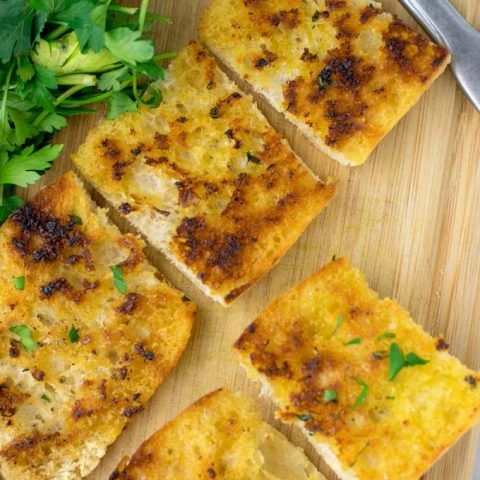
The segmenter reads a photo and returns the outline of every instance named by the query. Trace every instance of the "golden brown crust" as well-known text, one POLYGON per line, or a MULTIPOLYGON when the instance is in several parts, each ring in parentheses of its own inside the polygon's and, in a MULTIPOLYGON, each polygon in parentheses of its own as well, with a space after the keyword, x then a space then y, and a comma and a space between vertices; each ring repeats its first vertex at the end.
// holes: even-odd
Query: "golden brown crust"
MULTIPOLYGON (((273 129, 255 107, 250 97, 241 94, 217 67, 213 58, 196 43, 191 43, 175 59, 162 86, 164 102, 158 109, 124 116, 114 122, 105 123, 93 131, 74 159, 79 169, 156 246, 160 248, 213 296, 228 305, 254 283, 275 264, 334 195, 336 187, 320 181, 301 163, 285 142, 273 129), (148 194, 144 189, 143 183, 148 184, 148 194)), ((262 52, 269 62, 275 60, 266 52, 262 52)))
POLYGON ((127 458, 123 459, 108 479, 113 480, 176 480, 180 479, 219 480, 261 480, 267 478, 273 480, 324 480, 302 453, 271 427, 262 421, 259 414, 247 399, 222 388, 203 397, 181 413, 141 445, 131 459, 127 458))
POLYGON ((374 480, 388 477, 403 480, 419 478, 441 454, 480 419, 480 390, 477 385, 480 375, 469 370, 445 351, 448 347, 443 338, 433 339, 422 330, 394 300, 380 298, 369 288, 360 272, 351 268, 347 260, 342 258, 331 263, 273 302, 245 331, 235 344, 243 363, 255 377, 268 384, 280 406, 279 416, 283 421, 300 423, 310 434, 313 441, 320 445, 326 444, 337 457, 344 471, 353 478, 374 480), (412 352, 429 363, 402 369, 393 380, 389 381, 390 351, 395 342, 405 355, 412 352), (451 418, 449 412, 462 412, 451 418))
POLYGON ((249 82, 255 90, 265 95, 277 109, 283 112, 307 133, 316 137, 318 144, 335 157, 345 163, 358 164, 363 162, 376 145, 444 69, 449 61, 448 51, 430 42, 403 23, 400 19, 385 12, 379 3, 366 1, 274 1, 213 0, 205 13, 200 30, 201 38, 213 52, 249 82))
POLYGON ((182 294, 156 279, 156 272, 145 260, 142 241, 131 235, 122 235, 107 220, 103 211, 97 211, 76 177, 70 172, 42 191, 28 204, 13 214, 0 230, 0 281, 3 287, 0 293, 0 473, 6 479, 78 478, 86 475, 95 467, 107 448, 121 432, 127 422, 137 415, 177 361, 189 338, 195 308, 182 300, 182 294), (26 325, 38 347, 31 351, 26 350, 11 327, 26 325), (120 265, 128 288, 125 297, 115 288, 111 269, 112 265, 120 265), (25 289, 16 290, 11 277, 25 277, 25 289), (72 336, 72 328, 78 332, 78 339, 72 336))

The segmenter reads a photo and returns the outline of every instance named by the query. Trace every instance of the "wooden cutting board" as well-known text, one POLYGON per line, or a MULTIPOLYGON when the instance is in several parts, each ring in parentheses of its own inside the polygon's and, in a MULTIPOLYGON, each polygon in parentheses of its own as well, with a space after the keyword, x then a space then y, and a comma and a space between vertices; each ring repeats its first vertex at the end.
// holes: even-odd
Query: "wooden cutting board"
MULTIPOLYGON (((417 105, 386 138, 364 166, 347 169, 319 152, 298 132, 260 100, 260 106, 277 129, 284 134, 296 151, 317 174, 323 177, 333 175, 339 180, 339 193, 327 210, 318 217, 303 236, 276 267, 244 297, 227 310, 207 299, 158 252, 148 248, 148 257, 170 280, 198 304, 198 320, 190 342, 179 364, 159 390, 144 413, 124 432, 89 479, 106 480, 122 456, 133 453, 142 441, 203 394, 224 385, 248 393, 263 410, 266 419, 272 422, 296 444, 304 448, 307 454, 329 479, 336 478, 309 446, 304 436, 295 428, 281 425, 273 420, 273 406, 268 400, 259 398, 257 386, 248 381, 230 354, 231 344, 269 301, 324 264, 334 255, 349 255, 353 264, 365 272, 372 287, 382 295, 396 297, 432 335, 444 333, 451 346, 451 351, 470 367, 480 369, 480 116, 466 100, 449 70, 433 86, 417 105)), ((159 50, 177 50, 196 36, 198 19, 208 0, 159 0, 150 2, 157 12, 174 18, 174 25, 159 25, 155 34, 159 50)), ((477 431, 465 436, 424 478, 430 480, 472 480, 477 431)), ((68 156, 82 142, 90 128, 100 120, 101 115, 72 119, 67 129, 56 139, 66 144, 63 156, 39 184, 23 192, 27 198, 72 166, 68 156)), ((480 28, 480 3, 476 0, 457 0, 452 2, 475 27, 480 28)), ((385 0, 385 6, 405 19, 411 25, 415 24, 395 0, 385 0)), ((126 228, 123 220, 113 216, 122 229, 126 228)), ((105 205, 98 195, 93 195, 99 204, 105 205)))

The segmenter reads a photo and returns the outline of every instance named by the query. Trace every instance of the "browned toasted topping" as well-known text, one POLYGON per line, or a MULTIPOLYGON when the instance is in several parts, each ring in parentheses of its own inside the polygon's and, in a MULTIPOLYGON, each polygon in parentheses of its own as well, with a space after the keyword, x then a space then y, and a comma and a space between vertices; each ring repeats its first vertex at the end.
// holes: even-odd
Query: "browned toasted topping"
POLYGON ((125 417, 130 418, 144 410, 144 407, 140 405, 138 406, 125 408, 122 412, 121 415, 125 417))
POLYGON ((123 315, 129 315, 133 314, 135 310, 139 305, 142 299, 142 295, 135 293, 128 293, 125 298, 125 300, 120 306, 116 308, 116 312, 123 315))
POLYGON ((370 4, 363 9, 360 15, 360 21, 362 24, 366 23, 369 19, 384 12, 385 11, 381 8, 375 7, 374 6, 370 4))
POLYGON ((4 417, 11 417, 15 414, 17 407, 25 401, 31 395, 17 391, 16 391, 8 387, 7 383, 0 383, 0 415, 4 417))
POLYGON ((269 377, 273 377, 278 376, 287 378, 291 378, 293 374, 291 370, 287 361, 283 361, 279 366, 277 363, 278 360, 276 354, 257 348, 254 352, 250 354, 250 358, 254 366, 256 366, 259 371, 269 377))
POLYGON ((94 413, 94 409, 90 408, 85 408, 80 400, 77 400, 72 411, 72 415, 74 419, 74 420, 78 420, 84 417, 89 417, 94 413))
POLYGON ((277 13, 270 15, 269 20, 271 25, 277 27, 282 23, 286 28, 290 29, 294 29, 298 26, 300 21, 299 17, 299 13, 298 9, 293 9, 286 11, 287 10, 282 10, 277 13))
POLYGON ((213 479, 214 477, 215 479, 217 475, 215 471, 212 467, 210 467, 207 469, 207 473, 209 477, 213 479))
POLYGON ((31 373, 33 378, 38 381, 42 381, 45 377, 45 372, 37 368, 35 368, 31 373))
POLYGON ((477 379, 475 378, 471 375, 470 375, 466 377, 465 376, 465 380, 470 386, 471 384, 472 388, 476 388, 477 386, 477 379))
POLYGON ((311 62, 317 59, 319 57, 315 54, 312 54, 308 48, 305 48, 301 57, 301 60, 305 62, 311 62))
POLYGON ((99 386, 99 395, 101 400, 106 400, 107 396, 107 381, 106 379, 102 379, 99 386))
POLYGON ((140 154, 142 152, 143 146, 141 145, 131 150, 131 153, 136 156, 140 154))
POLYGON ((54 432, 52 433, 48 433, 43 435, 39 433, 34 433, 18 437, 12 442, 8 444, 5 448, 0 451, 0 455, 5 457, 8 460, 13 460, 21 454, 29 451, 41 444, 47 443, 56 438, 60 436, 60 432, 54 432))
POLYGON ((162 210, 155 207, 153 207, 153 210, 161 215, 168 217, 170 214, 170 212, 166 210, 162 210))
POLYGON ((16 344, 12 344, 10 347, 9 352, 9 356, 13 358, 18 358, 20 355, 20 351, 17 345, 16 344))
POLYGON ((118 208, 119 212, 124 215, 127 215, 133 211, 133 208, 130 203, 127 202, 123 202, 125 203, 120 204, 118 208))
POLYGON ((443 339, 445 338, 438 338, 436 342, 436 349, 439 351, 444 350, 448 350, 449 348, 449 344, 443 339))
POLYGON ((346 7, 346 1, 344 0, 326 0, 325 4, 328 9, 331 10, 339 10, 345 7, 346 7))
POLYGON ((145 158, 145 162, 146 164, 151 166, 154 165, 164 164, 168 163, 169 160, 168 159, 166 156, 162 156, 158 158, 153 158, 148 156, 146 157, 145 158))
POLYGON ((123 161, 121 162, 117 162, 113 164, 112 169, 112 179, 119 182, 126 173, 126 167, 127 167, 132 163, 123 161))
POLYGON ((136 352, 147 359, 147 360, 152 361, 156 358, 155 357, 154 353, 149 350, 145 349, 145 346, 143 342, 135 344, 135 348, 136 352))
POLYGON ((30 205, 25 205, 18 210, 11 216, 11 220, 18 226, 19 232, 12 237, 12 244, 15 250, 23 257, 29 257, 35 262, 48 261, 52 261, 57 259, 64 248, 68 246, 73 246, 81 244, 85 241, 83 234, 75 230, 73 222, 64 222, 52 216, 47 215, 30 205), (35 247, 30 247, 31 240, 35 240, 35 247))
POLYGON ((77 303, 81 301, 83 293, 74 289, 67 280, 63 277, 51 281, 47 284, 40 287, 40 298, 44 299, 52 297, 55 293, 59 292, 65 295, 73 301, 77 303))
POLYGON ((284 89, 284 96, 287 103, 287 110, 291 112, 295 112, 297 108, 298 96, 297 92, 299 87, 299 84, 303 82, 303 78, 299 77, 299 78, 292 80, 288 81, 284 89))
POLYGON ((163 150, 168 150, 170 147, 170 143, 168 135, 164 135, 157 133, 155 135, 155 140, 157 147, 163 150))

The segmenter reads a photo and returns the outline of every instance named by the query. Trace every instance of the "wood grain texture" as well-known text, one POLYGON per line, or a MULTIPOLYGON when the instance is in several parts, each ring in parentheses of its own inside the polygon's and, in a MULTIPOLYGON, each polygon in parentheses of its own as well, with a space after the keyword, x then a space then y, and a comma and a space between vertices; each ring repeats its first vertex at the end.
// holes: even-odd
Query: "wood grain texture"
MULTIPOLYGON (((147 250, 149 258, 169 280, 188 294, 199 306, 198 320, 190 343, 178 366, 161 387, 144 413, 123 434, 88 480, 106 480, 122 456, 133 453, 139 444, 171 418, 204 394, 223 385, 246 392, 261 406, 267 420, 272 422, 296 444, 305 448, 307 454, 329 479, 336 478, 313 451, 303 435, 293 427, 287 427, 273 421, 273 405, 257 396, 258 388, 246 379, 231 354, 231 344, 269 301, 327 262, 333 254, 350 256, 353 265, 363 270, 372 285, 381 295, 396 297, 432 335, 444 333, 451 346, 451 351, 471 368, 480 369, 480 167, 480 116, 466 100, 448 70, 414 108, 387 137, 364 166, 351 169, 345 168, 320 153, 291 126, 259 100, 259 105, 278 130, 284 134, 296 151, 316 173, 322 176, 333 175, 339 180, 339 193, 327 210, 318 217, 299 241, 270 273, 230 309, 226 310, 208 300, 160 254, 152 249, 147 250)), ((160 26, 155 34, 159 50, 177 50, 196 35, 197 21, 208 0, 152 0, 157 12, 174 18, 173 26, 160 26)), ((424 478, 430 480, 470 480, 472 476, 477 430, 464 437, 424 478)), ((71 166, 68 154, 77 149, 88 131, 102 116, 72 119, 66 131, 56 139, 67 144, 63 156, 39 184, 23 192, 27 198, 71 166)), ((452 2, 476 28, 480 28, 480 3, 476 0, 458 0, 452 2)), ((415 24, 395 0, 385 0, 385 6, 400 15, 411 25, 415 24)), ((123 221, 113 214, 113 219, 124 229, 123 221)), ((98 195, 93 195, 99 204, 105 204, 98 195)))

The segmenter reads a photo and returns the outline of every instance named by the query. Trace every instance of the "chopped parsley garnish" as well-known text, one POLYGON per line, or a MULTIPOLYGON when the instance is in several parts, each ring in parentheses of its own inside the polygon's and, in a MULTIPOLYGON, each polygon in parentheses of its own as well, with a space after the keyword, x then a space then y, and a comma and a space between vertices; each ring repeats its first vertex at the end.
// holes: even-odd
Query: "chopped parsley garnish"
POLYGON ((207 86, 207 90, 211 90, 213 88, 214 84, 214 82, 212 81, 210 81, 207 86))
POLYGON ((123 277, 123 273, 120 267, 118 266, 111 266, 110 268, 113 274, 114 282, 114 284, 118 291, 124 296, 127 290, 127 285, 123 277))
POLYGON ((261 164, 262 162, 259 158, 252 154, 250 153, 252 152, 247 152, 247 163, 261 164))
POLYGON ((25 350, 29 351, 33 351, 39 348, 38 343, 33 340, 31 330, 25 325, 18 325, 9 328, 9 331, 19 336, 20 337, 20 341, 25 350))
POLYGON ((75 343, 79 341, 80 337, 79 332, 80 331, 73 326, 72 326, 69 332, 68 336, 71 343, 75 343))
POLYGON ((380 341, 388 339, 394 339, 396 338, 396 334, 392 332, 387 332, 382 335, 378 337, 377 336, 377 341, 380 341))
POLYGON ((335 253, 332 257, 331 261, 336 261, 336 255, 335 253))
POLYGON ((345 346, 356 345, 361 344, 362 342, 361 338, 358 338, 358 337, 344 343, 345 346))
POLYGON ((305 422, 313 419, 312 415, 310 414, 297 414, 297 418, 300 420, 305 422))
POLYGON ((49 396, 45 394, 43 394, 41 398, 49 403, 51 403, 51 400, 49 396))
POLYGON ((12 277, 12 283, 15 289, 18 290, 24 290, 25 286, 25 276, 21 276, 15 277, 16 276, 12 277))
POLYGON ((335 390, 331 389, 326 389, 324 392, 323 399, 324 403, 336 402, 337 400, 337 393, 335 390))
POLYGON ((395 400, 395 397, 393 396, 386 396, 385 398, 388 400, 395 400))
POLYGON ((355 405, 354 403, 353 409, 355 409, 362 405, 366 400, 366 399, 369 389, 368 385, 362 380, 357 378, 355 380, 358 385, 362 386, 362 389, 356 400, 355 405))
POLYGON ((403 368, 416 366, 419 365, 424 365, 428 363, 428 361, 423 359, 414 353, 412 352, 408 353, 405 357, 398 343, 395 342, 390 345, 389 360, 389 381, 393 381, 398 374, 403 368))
POLYGON ((316 10, 312 16, 312 21, 317 21, 320 17, 320 11, 316 10))
POLYGON ((218 119, 219 117, 219 106, 214 106, 210 111, 210 117, 213 119, 218 119))
POLYGON ((338 317, 336 325, 333 332, 333 335, 335 335, 338 331, 344 320, 343 314, 341 312, 338 317))
POLYGON ((321 90, 325 89, 330 86, 333 85, 334 81, 332 77, 332 74, 330 69, 326 67, 322 71, 318 76, 317 79, 317 84, 319 89, 321 90))
POLYGON ((74 214, 70 214, 69 217, 69 218, 71 222, 72 223, 79 226, 83 225, 83 221, 82 221, 81 217, 78 216, 74 214))

